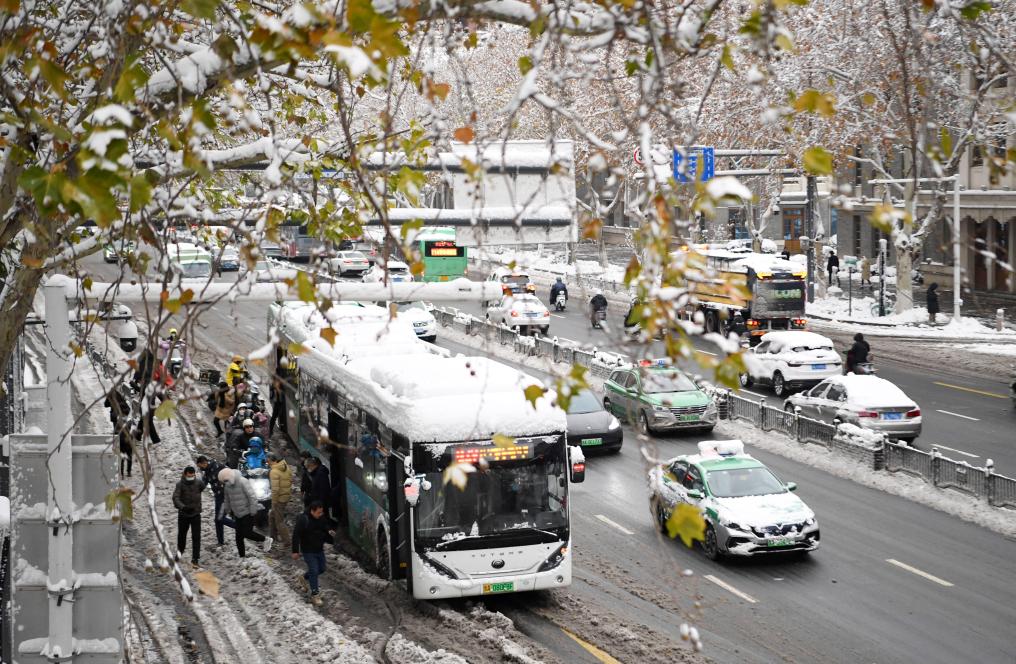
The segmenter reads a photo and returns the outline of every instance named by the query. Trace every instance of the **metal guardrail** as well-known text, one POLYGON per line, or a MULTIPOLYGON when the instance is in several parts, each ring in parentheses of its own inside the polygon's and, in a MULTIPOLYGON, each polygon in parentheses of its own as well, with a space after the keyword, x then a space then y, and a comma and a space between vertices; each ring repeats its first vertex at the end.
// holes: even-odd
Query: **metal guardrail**
MULTIPOLYGON (((874 448, 863 448, 868 452, 884 453, 884 463, 880 458, 874 462, 873 472, 883 468, 890 472, 905 472, 921 478, 936 487, 954 489, 985 500, 992 506, 1016 508, 1016 479, 995 474, 991 468, 978 468, 944 457, 935 450, 926 452, 884 439, 874 448)), ((483 320, 451 308, 441 308, 433 310, 438 323, 508 346, 525 355, 546 358, 557 363, 585 366, 593 376, 605 378, 618 366, 630 363, 630 359, 623 355, 587 349, 572 340, 523 335, 512 329, 483 320)), ((762 431, 781 433, 801 443, 819 444, 829 449, 849 444, 838 438, 839 426, 792 413, 766 404, 764 399, 749 399, 722 388, 709 388, 716 399, 721 419, 741 420, 762 431)))

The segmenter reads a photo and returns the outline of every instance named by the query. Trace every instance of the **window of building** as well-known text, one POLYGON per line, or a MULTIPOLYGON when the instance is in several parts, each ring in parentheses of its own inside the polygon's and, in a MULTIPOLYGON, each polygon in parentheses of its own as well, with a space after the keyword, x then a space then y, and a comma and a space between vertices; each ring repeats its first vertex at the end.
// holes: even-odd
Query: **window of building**
POLYGON ((970 162, 972 167, 982 166, 984 162, 984 157, 982 149, 980 145, 976 144, 971 147, 971 160, 970 162))
POLYGON ((852 254, 856 256, 860 256, 862 252, 861 249, 861 229, 862 219, 860 215, 853 215, 852 220, 852 229, 853 233, 852 244, 852 254))

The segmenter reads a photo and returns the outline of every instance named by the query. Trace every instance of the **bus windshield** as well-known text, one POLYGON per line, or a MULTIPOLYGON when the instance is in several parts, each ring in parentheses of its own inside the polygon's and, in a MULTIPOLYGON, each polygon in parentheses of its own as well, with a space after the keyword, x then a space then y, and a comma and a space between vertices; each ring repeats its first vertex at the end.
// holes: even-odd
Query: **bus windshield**
POLYGON ((564 443, 559 437, 552 442, 518 440, 516 450, 526 450, 513 455, 525 457, 501 461, 492 459, 504 451, 488 444, 449 445, 440 457, 434 457, 425 447, 414 454, 414 466, 431 484, 431 490, 421 492, 415 515, 416 540, 419 548, 449 551, 484 548, 494 545, 521 545, 553 542, 568 539, 567 485, 564 443), (451 482, 443 483, 444 470, 457 459, 476 460, 471 465, 475 470, 465 473, 465 487, 460 488, 451 482))
POLYGON ((211 275, 211 265, 209 262, 201 261, 196 261, 192 262, 186 262, 181 264, 182 276, 188 278, 204 278, 211 275))

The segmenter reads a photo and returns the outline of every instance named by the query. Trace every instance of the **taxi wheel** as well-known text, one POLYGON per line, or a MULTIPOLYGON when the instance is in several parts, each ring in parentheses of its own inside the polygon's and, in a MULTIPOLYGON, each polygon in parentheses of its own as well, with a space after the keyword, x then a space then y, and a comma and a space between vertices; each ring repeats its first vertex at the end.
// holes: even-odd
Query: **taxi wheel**
POLYGON ((715 530, 712 525, 707 523, 705 530, 704 537, 701 546, 703 552, 708 559, 715 561, 720 557, 720 554, 715 530))
POLYGON ((778 397, 786 396, 787 390, 784 378, 780 372, 775 372, 773 376, 773 388, 774 394, 778 397))
POLYGON ((653 509, 654 517, 660 530, 663 534, 667 534, 667 525, 666 527, 667 516, 662 504, 658 499, 654 501, 653 509))
POLYGON ((640 432, 647 436, 652 434, 652 430, 649 424, 647 416, 644 411, 640 411, 638 419, 639 428, 640 432))

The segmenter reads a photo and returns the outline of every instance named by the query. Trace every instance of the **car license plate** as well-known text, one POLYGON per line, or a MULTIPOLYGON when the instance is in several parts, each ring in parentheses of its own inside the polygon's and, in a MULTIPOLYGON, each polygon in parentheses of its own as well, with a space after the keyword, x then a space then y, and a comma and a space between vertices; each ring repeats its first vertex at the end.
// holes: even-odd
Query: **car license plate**
POLYGON ((812 367, 813 370, 824 370, 828 367, 827 366, 826 364, 813 364, 812 367))
POLYGON ((514 582, 501 582, 497 583, 483 584, 482 590, 483 594, 488 594, 510 592, 514 592, 514 582))
POLYGON ((700 419, 698 415, 692 414, 687 414, 683 415, 678 415, 677 417, 678 421, 684 422, 689 421, 697 421, 700 419))
POLYGON ((537 312, 526 312, 526 316, 529 317, 533 318, 538 316, 540 314, 537 312))
POLYGON ((583 446, 596 446, 604 444, 602 438, 589 438, 580 440, 583 446))
POLYGON ((771 547, 788 546, 793 544, 793 540, 789 538, 772 538, 768 539, 766 543, 767 547, 771 547))
POLYGON ((883 419, 888 420, 901 420, 904 413, 889 412, 887 413, 883 413, 883 419))

